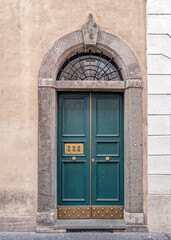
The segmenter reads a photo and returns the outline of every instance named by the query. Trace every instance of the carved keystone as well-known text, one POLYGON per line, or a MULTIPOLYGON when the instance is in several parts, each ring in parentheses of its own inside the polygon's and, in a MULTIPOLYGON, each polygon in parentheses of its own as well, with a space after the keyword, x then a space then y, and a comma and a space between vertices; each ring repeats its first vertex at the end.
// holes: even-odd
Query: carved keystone
POLYGON ((93 16, 90 12, 89 17, 89 19, 82 27, 83 38, 85 47, 86 49, 86 46, 90 45, 91 46, 95 46, 97 42, 97 39, 99 28, 95 22, 93 20, 93 16))

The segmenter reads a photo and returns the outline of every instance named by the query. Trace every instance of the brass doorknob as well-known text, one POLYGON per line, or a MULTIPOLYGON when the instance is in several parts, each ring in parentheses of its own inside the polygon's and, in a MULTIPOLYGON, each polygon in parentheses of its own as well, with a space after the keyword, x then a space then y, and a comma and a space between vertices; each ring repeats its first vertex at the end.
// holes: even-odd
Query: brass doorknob
POLYGON ((72 157, 72 160, 75 161, 76 159, 76 157, 72 157))
POLYGON ((92 159, 92 162, 94 162, 94 159, 92 159))
POLYGON ((111 159, 108 157, 106 157, 106 161, 109 161, 111 159))

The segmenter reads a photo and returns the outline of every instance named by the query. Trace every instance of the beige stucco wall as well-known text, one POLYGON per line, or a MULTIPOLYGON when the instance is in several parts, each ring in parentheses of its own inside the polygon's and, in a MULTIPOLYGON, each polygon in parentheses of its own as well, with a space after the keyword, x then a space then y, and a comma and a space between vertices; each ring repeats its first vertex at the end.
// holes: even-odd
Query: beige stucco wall
MULTIPOLYGON (((117 36, 127 43, 137 57, 141 67, 144 84, 144 94, 146 90, 146 73, 145 40, 145 0, 60 0, 37 0, 33 1, 29 0, 8 0, 4 1, 0 0, 1 4, 0 14, 1 18, 0 27, 0 54, 1 62, 0 107, 1 111, 0 124, 0 164, 1 168, 0 181, 0 216, 4 217, 19 216, 36 216, 37 196, 38 134, 38 75, 41 62, 45 54, 55 41, 66 34, 79 29, 87 21, 89 12, 93 14, 95 22, 99 25, 100 29, 111 33, 117 36)), ((146 105, 144 100, 144 116, 146 116, 146 105)))

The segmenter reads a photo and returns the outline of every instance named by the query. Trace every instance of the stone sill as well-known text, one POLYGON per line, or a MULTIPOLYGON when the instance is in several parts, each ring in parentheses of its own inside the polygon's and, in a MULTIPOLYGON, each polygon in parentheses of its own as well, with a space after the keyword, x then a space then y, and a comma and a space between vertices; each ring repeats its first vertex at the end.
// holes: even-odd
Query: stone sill
POLYGON ((97 232, 148 232, 148 229, 146 225, 126 225, 124 219, 90 219, 82 220, 84 219, 80 220, 57 220, 54 226, 51 227, 47 226, 37 226, 36 231, 37 232, 41 233, 60 232, 77 232, 81 231, 86 232, 92 232, 90 231, 97 232))

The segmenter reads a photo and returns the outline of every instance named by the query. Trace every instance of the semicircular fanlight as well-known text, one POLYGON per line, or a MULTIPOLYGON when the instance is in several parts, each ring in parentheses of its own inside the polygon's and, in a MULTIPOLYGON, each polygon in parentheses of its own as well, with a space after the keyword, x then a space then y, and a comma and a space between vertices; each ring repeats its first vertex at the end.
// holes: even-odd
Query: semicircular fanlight
POLYGON ((110 58, 103 54, 103 52, 99 53, 92 53, 91 51, 88 53, 78 53, 70 58, 66 60, 66 61, 61 68, 57 76, 57 80, 77 80, 94 81, 92 80, 99 81, 119 81, 123 80, 121 72, 121 70, 113 60, 113 58, 110 58))

